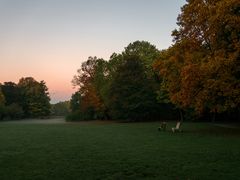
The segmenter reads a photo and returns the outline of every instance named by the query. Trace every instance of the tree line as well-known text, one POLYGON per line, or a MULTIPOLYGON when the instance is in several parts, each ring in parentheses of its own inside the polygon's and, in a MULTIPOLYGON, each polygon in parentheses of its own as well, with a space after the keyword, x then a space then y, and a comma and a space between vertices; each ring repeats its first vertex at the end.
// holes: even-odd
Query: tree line
POLYGON ((145 118, 158 119, 164 114, 166 119, 170 111, 174 116, 175 108, 170 104, 163 104, 157 100, 157 92, 159 84, 158 79, 155 72, 153 71, 152 64, 159 56, 159 51, 156 47, 145 41, 138 41, 129 44, 121 54, 113 54, 108 61, 95 57, 89 57, 88 60, 82 63, 81 69, 78 70, 78 74, 74 76, 72 83, 80 89, 74 94, 72 96, 70 103, 72 114, 67 117, 70 119, 80 119, 84 120, 95 119, 117 119, 144 120, 145 118))
POLYGON ((89 57, 87 61, 83 62, 81 67, 77 72, 73 79, 73 84, 78 87, 78 91, 73 95, 70 102, 71 112, 67 119, 74 120, 107 119, 136 120, 144 120, 166 118, 176 118, 179 111, 179 118, 201 119, 221 117, 239 119, 240 105, 240 4, 238 0, 187 0, 187 2, 182 8, 177 20, 178 28, 172 32, 173 40, 173 45, 164 50, 159 50, 148 42, 144 41, 138 41, 130 43, 121 54, 113 53, 109 60, 105 60, 97 57, 89 57))
POLYGON ((19 119, 24 118, 45 117, 49 115, 51 111, 50 106, 50 99, 48 91, 48 89, 45 82, 43 81, 38 82, 34 78, 30 77, 25 77, 27 78, 21 78, 17 85, 13 82, 5 82, 2 84, 0 84, 0 120, 5 119, 19 119))
POLYGON ((225 119, 240 119, 240 5, 239 0, 187 0, 186 4, 182 7, 181 12, 177 19, 178 28, 172 32, 173 44, 165 50, 159 50, 153 45, 146 41, 136 41, 130 44, 120 53, 113 53, 108 60, 95 57, 89 57, 78 70, 72 81, 73 85, 79 89, 72 96, 70 102, 60 102, 51 106, 48 89, 44 81, 37 82, 33 77, 21 78, 18 83, 6 82, 0 85, 0 119, 11 119, 37 117, 44 117, 51 114, 58 115, 68 114, 70 105, 71 112, 66 119, 71 120, 117 119, 134 121, 164 119, 195 119, 199 120, 220 118, 225 119))

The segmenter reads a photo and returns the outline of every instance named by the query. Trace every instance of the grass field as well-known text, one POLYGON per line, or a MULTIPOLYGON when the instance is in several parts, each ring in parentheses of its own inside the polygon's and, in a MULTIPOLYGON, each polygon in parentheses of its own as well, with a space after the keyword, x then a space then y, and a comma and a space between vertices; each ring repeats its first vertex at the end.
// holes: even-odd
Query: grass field
MULTIPOLYGON (((30 179, 28 180, 41 179, 105 179, 180 179, 240 179, 240 129, 223 126, 215 126, 211 124, 203 123, 187 123, 183 124, 183 133, 157 132, 158 123, 77 123, 73 124, 69 123, 48 123, 44 124, 38 123, 0 123, 0 180, 23 179, 30 179)), ((168 124, 168 128, 174 126, 173 122, 172 124, 168 124)))

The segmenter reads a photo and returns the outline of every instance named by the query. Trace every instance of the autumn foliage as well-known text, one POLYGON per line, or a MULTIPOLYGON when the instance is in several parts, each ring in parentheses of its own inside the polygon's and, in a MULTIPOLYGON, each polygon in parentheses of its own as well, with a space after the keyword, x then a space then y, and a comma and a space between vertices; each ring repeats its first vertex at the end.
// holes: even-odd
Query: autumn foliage
MULTIPOLYGON (((164 105, 172 107, 180 112, 182 118, 183 112, 193 114, 199 117, 208 114, 231 113, 240 114, 240 15, 240 4, 239 0, 187 0, 187 3, 182 7, 181 12, 177 19, 178 28, 172 32, 173 40, 173 45, 165 50, 159 51, 152 45, 145 41, 137 41, 129 44, 121 54, 113 53, 108 62, 102 59, 91 58, 82 64, 82 68, 78 71, 78 75, 74 77, 74 82, 79 88, 80 99, 79 108, 85 110, 91 108, 96 117, 116 117, 126 119, 134 119, 149 118, 149 112, 159 112, 155 117, 163 117, 160 111, 164 109, 164 105)), ((174 112, 171 111, 168 116, 174 112)))
POLYGON ((73 79, 73 84, 80 89, 72 96, 71 103, 72 115, 69 115, 70 119, 86 120, 99 119, 109 119, 132 120, 137 121, 148 119, 156 119, 163 115, 164 111, 175 111, 169 106, 162 106, 157 100, 158 83, 154 77, 154 72, 152 66, 153 62, 159 57, 159 52, 156 47, 145 41, 138 41, 131 43, 125 48, 123 52, 119 54, 113 53, 108 61, 94 57, 89 57, 87 61, 83 62, 81 67, 73 79))
POLYGON ((179 30, 173 31, 174 45, 162 53, 161 58, 154 65, 155 68, 164 79, 164 86, 168 92, 172 102, 182 108, 194 108, 200 114, 205 111, 217 112, 219 113, 239 109, 240 101, 240 2, 236 0, 207 0, 189 0, 187 4, 182 8, 182 12, 178 18, 179 30))

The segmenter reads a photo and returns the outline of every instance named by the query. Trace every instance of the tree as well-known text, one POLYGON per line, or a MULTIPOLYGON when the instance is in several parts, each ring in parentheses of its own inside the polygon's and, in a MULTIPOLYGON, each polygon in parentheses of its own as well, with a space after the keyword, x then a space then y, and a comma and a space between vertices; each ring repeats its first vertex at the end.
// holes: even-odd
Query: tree
POLYGON ((33 78, 31 77, 27 77, 25 78, 21 78, 19 81, 18 85, 21 90, 21 94, 23 98, 23 100, 21 104, 22 105, 25 116, 30 117, 35 117, 39 116, 41 117, 46 116, 50 114, 50 107, 51 109, 50 103, 50 99, 47 86, 46 85, 44 81, 38 82, 33 78))
POLYGON ((5 113, 4 115, 6 119, 21 119, 24 115, 23 109, 22 108, 19 104, 13 103, 7 106, 5 106, 5 113))
POLYGON ((190 96, 190 91, 194 95, 194 91, 198 91, 197 85, 200 81, 199 76, 199 71, 195 70, 196 71, 189 71, 189 74, 183 76, 182 71, 186 61, 185 56, 189 56, 187 60, 192 60, 194 53, 186 55, 185 53, 187 49, 191 48, 191 44, 185 44, 185 45, 178 43, 165 50, 162 51, 159 59, 154 65, 155 70, 159 72, 159 76, 161 79, 160 84, 161 82, 160 88, 158 92, 158 98, 160 102, 173 103, 179 111, 180 115, 180 119, 183 120, 184 112, 188 114, 189 110, 191 111, 192 106, 190 104, 194 104, 194 97, 190 96), (188 79, 191 84, 184 84, 184 80, 188 79), (191 90, 190 85, 192 86, 195 85, 196 87, 191 90), (187 93, 190 97, 185 97, 187 93))
MULTIPOLYGON (((114 77, 116 77, 119 72, 118 69, 126 63, 126 58, 127 60, 130 56, 134 56, 136 57, 140 60, 144 70, 147 76, 149 86, 154 93, 155 95, 158 90, 159 84, 159 80, 152 66, 153 62, 154 62, 158 59, 160 52, 155 46, 146 41, 136 41, 132 43, 131 43, 126 47, 125 47, 123 52, 120 54, 113 53, 108 63, 108 67, 109 73, 107 77, 107 82, 108 82, 106 90, 107 94, 106 103, 110 110, 111 107, 108 102, 110 99, 109 91, 111 90, 111 84, 114 83, 114 77)), ((162 103, 162 108, 166 110, 165 105, 167 104, 162 103)))
POLYGON ((1 120, 5 112, 5 98, 3 92, 2 94, 1 85, 0 87, 0 120, 1 120))
POLYGON ((70 108, 71 112, 74 112, 80 110, 80 106, 81 96, 78 90, 77 92, 76 92, 73 94, 72 94, 70 102, 70 108))
POLYGON ((144 120, 146 118, 154 118, 157 108, 156 96, 152 90, 151 84, 148 78, 145 70, 145 66, 143 65, 142 61, 139 56, 132 55, 130 56, 125 56, 124 63, 118 68, 115 76, 113 81, 111 85, 109 97, 110 99, 111 114, 114 119, 144 120))
POLYGON ((238 108, 240 104, 240 65, 239 60, 240 48, 240 10, 239 1, 235 0, 188 0, 186 5, 183 6, 182 11, 178 18, 179 29, 172 32, 175 44, 164 53, 162 58, 155 65, 164 79, 164 83, 172 102, 183 108, 194 108, 200 114, 206 111, 215 112, 226 112, 238 108))
POLYGON ((2 90, 1 85, 0 87, 0 105, 4 105, 5 103, 5 98, 3 93, 2 90))
POLYGON ((17 98, 19 98, 18 94, 19 89, 15 88, 16 86, 17 85, 11 82, 5 82, 4 85, 0 86, 0 120, 4 118, 5 119, 18 119, 23 117, 23 112, 22 108, 19 104, 15 103, 20 99, 17 98), (5 93, 7 98, 4 97, 5 93), (3 88, 3 92, 2 90, 3 88), (17 89, 18 91, 16 91, 17 89), (15 98, 17 99, 14 99, 15 98))
POLYGON ((89 57, 87 61, 83 62, 82 65, 81 69, 78 70, 78 75, 75 75, 73 81, 72 81, 74 85, 79 87, 79 92, 81 99, 81 103, 79 108, 81 108, 81 112, 84 113, 85 111, 86 118, 96 119, 100 118, 100 119, 104 118, 105 114, 105 109, 106 107, 102 98, 102 86, 104 83, 104 77, 106 76, 105 67, 105 62, 103 59, 99 59, 96 57, 89 57))
POLYGON ((20 89, 14 82, 4 82, 4 84, 0 87, 2 87, 2 91, 5 97, 6 103, 7 106, 13 104, 13 103, 18 104, 20 104, 22 99, 20 89))
POLYGON ((136 41, 134 42, 129 44, 125 49, 122 54, 124 56, 139 56, 139 57, 142 61, 142 62, 146 67, 150 74, 152 71, 152 65, 154 61, 158 59, 159 55, 159 50, 153 45, 146 41, 136 41))
POLYGON ((157 75, 153 68, 153 65, 156 60, 159 59, 160 51, 153 45, 146 41, 136 41, 132 43, 131 43, 126 47, 122 53, 122 58, 124 59, 125 56, 139 56, 139 58, 142 62, 145 67, 145 69, 148 79, 152 81, 151 82, 154 88, 153 91, 157 92, 159 85, 159 80, 157 75))
POLYGON ((57 116, 64 116, 68 114, 69 114, 70 110, 70 103, 69 101, 65 101, 63 102, 59 102, 55 104, 52 104, 51 107, 52 115, 57 116))
MULTIPOLYGON (((129 58, 136 58, 141 67, 140 75, 144 75, 146 82, 145 86, 150 89, 147 90, 144 86, 143 88, 146 92, 143 97, 145 96, 145 102, 147 107, 153 107, 144 112, 149 115, 144 116, 147 117, 156 118, 152 116, 156 116, 162 113, 166 110, 172 110, 172 107, 169 107, 165 102, 161 102, 162 108, 160 108, 160 104, 156 101, 158 87, 159 85, 156 80, 156 75, 152 67, 152 63, 156 60, 159 55, 159 52, 156 47, 148 42, 144 41, 135 41, 127 46, 121 54, 113 53, 108 61, 103 60, 96 57, 89 57, 88 60, 82 63, 81 69, 78 70, 78 74, 74 76, 73 81, 74 86, 80 87, 79 88, 78 92, 72 96, 71 103, 77 109, 73 108, 73 112, 78 112, 77 116, 85 117, 85 119, 103 119, 118 118, 117 113, 114 113, 112 109, 113 109, 114 100, 112 99, 113 87, 117 87, 118 77, 122 75, 121 71, 125 72, 123 66, 127 68, 126 72, 127 71, 134 71, 134 67, 131 66, 129 70, 128 63, 129 58), (146 102, 148 98, 149 102, 146 102)), ((140 119, 130 115, 129 118, 136 119, 140 119)), ((130 83, 123 86, 135 86, 130 83)), ((121 78, 128 80, 128 77, 126 76, 121 78)), ((138 103, 136 97, 135 106, 138 103)), ((138 78, 137 76, 133 78, 138 78)), ((129 114, 127 114, 126 119, 129 114)))

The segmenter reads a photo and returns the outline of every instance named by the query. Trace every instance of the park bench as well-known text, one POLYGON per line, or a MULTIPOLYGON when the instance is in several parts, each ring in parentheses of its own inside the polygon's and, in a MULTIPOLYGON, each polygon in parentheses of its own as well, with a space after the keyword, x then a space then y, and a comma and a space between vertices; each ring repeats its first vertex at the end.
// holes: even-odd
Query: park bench
POLYGON ((182 132, 181 128, 180 130, 181 122, 177 122, 176 127, 173 127, 172 130, 173 133, 178 132, 182 132))
POLYGON ((158 131, 166 131, 167 123, 165 122, 161 122, 160 126, 158 127, 158 131))

